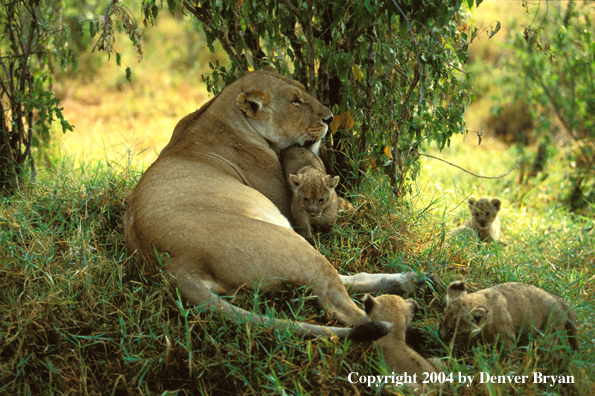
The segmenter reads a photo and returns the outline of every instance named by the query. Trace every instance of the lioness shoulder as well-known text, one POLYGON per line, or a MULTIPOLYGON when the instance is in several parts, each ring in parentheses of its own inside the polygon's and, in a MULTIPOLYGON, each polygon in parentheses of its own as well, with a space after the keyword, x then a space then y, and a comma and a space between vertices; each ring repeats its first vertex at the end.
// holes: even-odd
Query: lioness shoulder
POLYGON ((501 208, 501 201, 498 199, 482 198, 476 201, 473 197, 468 199, 468 208, 472 218, 465 225, 453 230, 452 235, 455 235, 467 232, 476 234, 482 242, 492 242, 500 239, 500 221, 497 216, 501 208))
POLYGON ((332 177, 326 173, 321 159, 307 148, 294 146, 283 150, 280 156, 280 160, 283 167, 287 183, 292 192, 291 209, 295 224, 296 231, 301 235, 308 238, 312 238, 312 225, 328 231, 336 221, 339 209, 339 198, 336 193, 335 189, 339 181, 339 176, 332 177))
POLYGON ((454 338, 454 343, 462 347, 469 347, 481 341, 490 343, 503 342, 506 347, 510 347, 520 338, 526 338, 535 329, 548 335, 548 344, 553 345, 561 332, 566 329, 569 342, 573 350, 578 350, 576 315, 569 303, 563 299, 532 285, 516 282, 505 283, 471 293, 467 293, 464 281, 450 283, 447 290, 446 307, 439 330, 439 335, 444 342, 449 343, 454 338))
POLYGON ((437 371, 435 367, 427 360, 406 344, 406 334, 407 328, 419 307, 416 301, 411 299, 404 300, 401 296, 385 294, 375 298, 370 295, 364 296, 364 306, 366 314, 371 320, 388 322, 393 324, 391 331, 385 336, 376 341, 382 351, 386 363, 391 370, 396 374, 402 374, 406 372, 409 375, 417 374, 417 384, 410 384, 409 386, 414 389, 421 389, 420 383, 424 378, 423 372, 429 373, 437 371))

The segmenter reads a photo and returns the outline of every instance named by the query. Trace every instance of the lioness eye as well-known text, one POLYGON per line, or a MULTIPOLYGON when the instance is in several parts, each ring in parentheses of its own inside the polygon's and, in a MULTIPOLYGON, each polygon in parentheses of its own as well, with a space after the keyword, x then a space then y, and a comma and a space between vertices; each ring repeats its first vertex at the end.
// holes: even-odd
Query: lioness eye
POLYGON ((300 98, 296 98, 298 99, 294 99, 291 103, 296 106, 301 106, 303 102, 302 101, 300 98))

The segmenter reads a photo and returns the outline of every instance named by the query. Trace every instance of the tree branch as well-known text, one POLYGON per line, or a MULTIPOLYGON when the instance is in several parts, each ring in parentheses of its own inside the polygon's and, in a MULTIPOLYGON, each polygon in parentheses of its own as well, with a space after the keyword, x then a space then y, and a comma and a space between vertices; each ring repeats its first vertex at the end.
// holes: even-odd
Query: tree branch
POLYGON ((516 166, 511 169, 510 171, 505 174, 498 176, 484 176, 478 175, 463 168, 446 160, 427 154, 421 153, 416 153, 421 156, 425 156, 426 157, 435 159, 444 162, 465 172, 470 174, 475 177, 485 179, 497 179, 502 178, 508 175, 515 169, 516 169, 516 166))
POLYGON ((314 50, 314 40, 312 23, 313 15, 313 0, 307 0, 307 19, 305 28, 306 32, 306 38, 308 46, 308 90, 311 96, 312 96, 316 99, 317 98, 316 89, 316 77, 315 73, 314 50))
POLYGON ((301 18, 301 14, 298 8, 297 8, 288 0, 281 0, 282 3, 286 6, 289 11, 295 15, 298 19, 301 18))
POLYGON ((421 81, 422 71, 420 58, 419 51, 419 45, 413 33, 409 20, 397 3, 396 0, 391 0, 405 20, 408 27, 409 32, 415 45, 416 51, 416 55, 418 67, 420 78, 420 98, 419 102, 421 103, 423 99, 423 85, 421 81))

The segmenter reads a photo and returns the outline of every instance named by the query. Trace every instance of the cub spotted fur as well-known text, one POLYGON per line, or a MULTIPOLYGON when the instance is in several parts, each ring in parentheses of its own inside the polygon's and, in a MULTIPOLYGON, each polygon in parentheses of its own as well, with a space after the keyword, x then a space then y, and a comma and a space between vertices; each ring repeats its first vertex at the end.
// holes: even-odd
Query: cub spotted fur
POLYGON ((497 216, 501 208, 501 201, 497 199, 482 198, 478 200, 469 197, 468 206, 472 219, 464 225, 454 230, 451 234, 456 235, 467 232, 472 233, 476 233, 481 241, 489 243, 500 239, 500 222, 497 216))
POLYGON ((515 282, 505 283, 468 294, 463 281, 450 283, 447 292, 447 306, 439 330, 440 338, 448 344, 454 336, 454 343, 462 347, 468 347, 482 340, 492 344, 498 340, 508 348, 512 346, 518 338, 525 338, 535 329, 548 335, 548 344, 554 345, 559 334, 566 328, 570 345, 574 351, 578 350, 576 315, 569 303, 563 299, 532 285, 515 282))
POLYGON ((406 344, 406 331, 416 312, 419 307, 416 301, 411 299, 405 300, 399 296, 386 294, 375 298, 370 295, 364 296, 364 306, 366 314, 371 320, 378 321, 384 321, 392 323, 393 327, 389 334, 381 338, 376 341, 383 353, 385 361, 390 369, 396 374, 402 374, 406 372, 409 375, 417 374, 417 384, 408 384, 411 388, 419 390, 422 388, 421 382, 424 378, 423 372, 429 373, 438 371, 433 365, 406 344))
POLYGON ((312 238, 312 225, 325 230, 330 229, 337 219, 338 211, 347 208, 352 205, 337 196, 335 189, 339 181, 339 176, 332 177, 326 174, 322 160, 308 149, 303 147, 294 146, 281 151, 280 159, 286 178, 287 183, 293 194, 291 205, 292 215, 294 219, 296 232, 307 238, 312 238))

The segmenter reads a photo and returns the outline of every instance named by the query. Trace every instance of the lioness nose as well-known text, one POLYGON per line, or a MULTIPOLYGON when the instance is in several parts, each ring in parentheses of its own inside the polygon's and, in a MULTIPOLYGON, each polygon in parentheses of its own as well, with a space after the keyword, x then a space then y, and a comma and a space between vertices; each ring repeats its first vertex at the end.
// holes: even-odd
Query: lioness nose
POLYGON ((323 122, 329 126, 330 126, 331 122, 333 121, 333 117, 332 116, 324 119, 323 118, 323 122))

